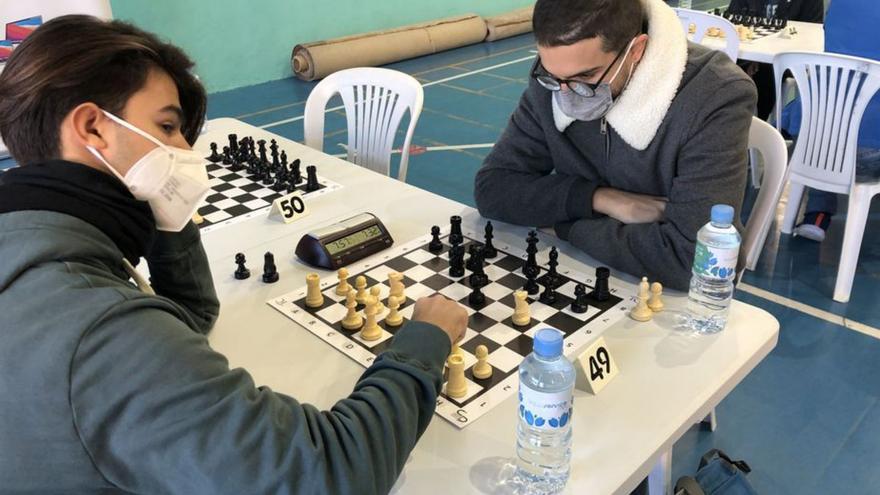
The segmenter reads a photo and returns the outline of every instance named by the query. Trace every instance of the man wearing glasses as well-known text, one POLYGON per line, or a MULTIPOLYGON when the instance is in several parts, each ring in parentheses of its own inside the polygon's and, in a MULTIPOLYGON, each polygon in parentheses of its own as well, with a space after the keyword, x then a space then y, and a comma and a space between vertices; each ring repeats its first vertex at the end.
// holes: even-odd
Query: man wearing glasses
POLYGON ((711 205, 724 202, 740 210, 746 178, 748 132, 757 97, 753 82, 725 55, 688 42, 674 11, 660 0, 537 0, 533 21, 538 53, 528 85, 505 130, 475 178, 475 200, 482 215, 510 223, 533 226, 553 226, 558 236, 605 264, 638 276, 645 275, 675 289, 687 289, 697 230, 708 221, 711 205))

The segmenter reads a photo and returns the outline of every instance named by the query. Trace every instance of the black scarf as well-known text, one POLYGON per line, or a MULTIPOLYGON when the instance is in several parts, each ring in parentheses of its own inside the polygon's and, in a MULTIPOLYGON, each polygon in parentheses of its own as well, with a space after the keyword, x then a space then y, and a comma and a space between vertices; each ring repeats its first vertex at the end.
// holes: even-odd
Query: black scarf
POLYGON ((135 199, 124 184, 115 177, 84 165, 61 160, 52 161, 15 168, 0 174, 0 213, 30 210, 44 210, 66 214, 84 221, 99 229, 113 241, 127 259, 134 265, 149 251, 156 234, 155 221, 148 203, 135 199))

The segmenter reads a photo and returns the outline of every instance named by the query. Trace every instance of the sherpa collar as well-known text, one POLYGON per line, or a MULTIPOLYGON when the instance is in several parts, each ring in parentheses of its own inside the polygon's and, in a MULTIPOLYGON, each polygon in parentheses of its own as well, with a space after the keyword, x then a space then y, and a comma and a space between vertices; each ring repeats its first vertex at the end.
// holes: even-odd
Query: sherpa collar
MULTIPOLYGON (((606 117, 607 121, 628 145, 638 150, 646 149, 656 134, 679 88, 687 62, 687 38, 675 11, 661 0, 642 0, 648 17, 648 30, 649 40, 643 57, 633 74, 631 80, 606 117)), ((556 127, 561 133, 576 120, 562 113, 554 97, 550 98, 556 127)))

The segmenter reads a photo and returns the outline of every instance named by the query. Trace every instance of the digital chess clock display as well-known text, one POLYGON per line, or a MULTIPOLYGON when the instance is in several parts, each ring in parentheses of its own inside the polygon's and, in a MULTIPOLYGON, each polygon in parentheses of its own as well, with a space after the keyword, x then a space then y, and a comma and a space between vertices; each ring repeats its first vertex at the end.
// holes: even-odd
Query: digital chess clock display
POLYGON ((296 256, 311 266, 332 269, 337 269, 376 253, 391 246, 394 242, 387 229, 375 215, 368 213, 363 213, 309 233, 301 238, 296 249, 296 256))

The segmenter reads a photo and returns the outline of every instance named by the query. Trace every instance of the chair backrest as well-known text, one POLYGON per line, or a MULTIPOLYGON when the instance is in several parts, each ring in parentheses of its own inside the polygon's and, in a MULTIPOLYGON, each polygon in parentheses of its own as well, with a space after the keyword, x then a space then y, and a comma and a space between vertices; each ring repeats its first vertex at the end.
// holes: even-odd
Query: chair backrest
MULTIPOLYGON (((792 52, 777 55, 773 62, 777 95, 782 93, 782 75, 790 70, 797 84, 801 102, 801 122, 795 147, 791 159, 790 173, 806 185, 821 185, 823 190, 847 194, 854 179, 858 134, 864 112, 869 102, 880 86, 880 62, 868 59, 828 53, 792 52)), ((782 115, 782 100, 777 98, 776 109, 777 115, 782 115)))
POLYGON ((324 129, 324 119, 327 103, 336 93, 341 96, 345 109, 348 131, 347 160, 386 175, 390 174, 391 152, 398 127, 406 111, 410 111, 410 120, 401 152, 398 180, 406 180, 409 151, 414 130, 423 105, 424 94, 422 86, 415 78, 397 71, 381 68, 364 67, 338 71, 325 78, 313 89, 306 103, 304 117, 304 140, 306 145, 323 151, 324 129))
POLYGON ((729 21, 722 17, 703 12, 688 9, 674 8, 686 34, 689 35, 690 26, 694 24, 695 28, 692 39, 696 43, 701 43, 709 28, 718 28, 724 35, 724 39, 726 46, 723 51, 734 61, 737 61, 740 43, 739 36, 734 25, 729 21))
POLYGON ((743 250, 745 257, 745 269, 754 270, 756 266, 770 227, 775 216, 776 210, 785 182, 785 175, 788 158, 788 152, 783 136, 773 126, 753 116, 749 134, 749 150, 756 149, 763 158, 764 170, 761 186, 743 235, 743 250))

